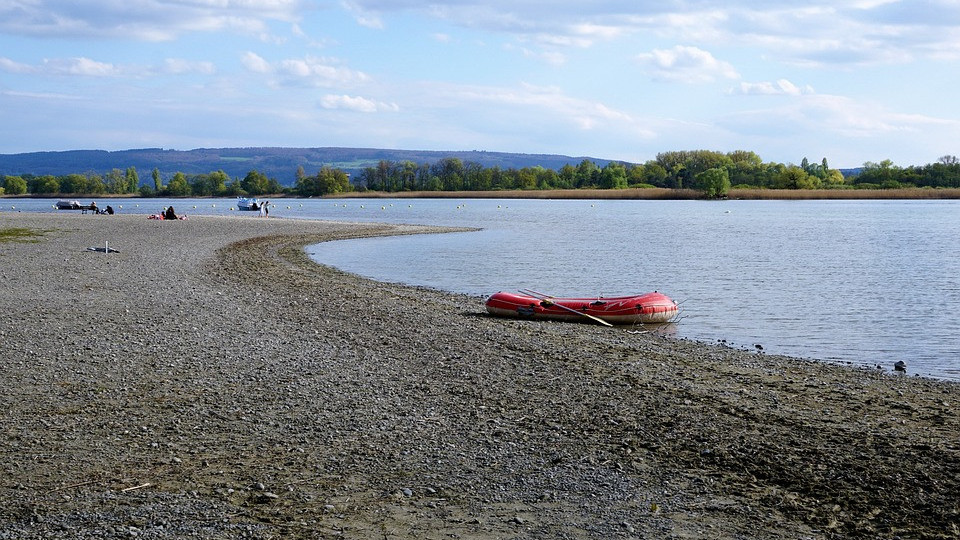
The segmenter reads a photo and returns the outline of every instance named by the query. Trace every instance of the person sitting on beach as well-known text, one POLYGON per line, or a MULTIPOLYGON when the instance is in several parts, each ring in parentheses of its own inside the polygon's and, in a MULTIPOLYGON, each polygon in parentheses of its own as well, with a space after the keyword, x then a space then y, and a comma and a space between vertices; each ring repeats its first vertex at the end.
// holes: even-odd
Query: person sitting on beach
POLYGON ((167 220, 174 220, 178 219, 177 215, 176 214, 172 205, 168 207, 164 213, 164 219, 167 220))
POLYGON ((96 215, 97 214, 101 213, 97 206, 95 201, 92 201, 89 206, 89 210, 93 211, 96 215))
POLYGON ((114 213, 114 209, 111 207, 113 206, 108 205, 105 210, 105 213, 109 215, 113 215, 114 213))

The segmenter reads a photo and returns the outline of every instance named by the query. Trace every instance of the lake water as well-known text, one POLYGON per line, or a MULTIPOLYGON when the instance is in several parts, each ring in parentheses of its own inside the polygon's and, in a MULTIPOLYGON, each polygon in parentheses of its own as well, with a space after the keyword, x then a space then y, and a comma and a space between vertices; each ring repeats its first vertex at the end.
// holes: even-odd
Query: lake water
MULTIPOLYGON (((480 227, 478 232, 349 240, 308 247, 313 260, 376 279, 484 296, 500 290, 535 289, 559 296, 609 296, 659 290, 682 303, 683 319, 668 330, 676 336, 752 349, 759 343, 768 352, 890 369, 898 359, 908 363, 908 372, 960 381, 960 201, 567 201, 471 199, 311 200, 276 200, 271 216, 480 227)), ((100 200, 97 205, 123 205, 122 212, 153 213, 172 203, 180 213, 231 214, 232 200, 100 200)), ((4 199, 0 210, 50 211, 52 201, 4 199)))

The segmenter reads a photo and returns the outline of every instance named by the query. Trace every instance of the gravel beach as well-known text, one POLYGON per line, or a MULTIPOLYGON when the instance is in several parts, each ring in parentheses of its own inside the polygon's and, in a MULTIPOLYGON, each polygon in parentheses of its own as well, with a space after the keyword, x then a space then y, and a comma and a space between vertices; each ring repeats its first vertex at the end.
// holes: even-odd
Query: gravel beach
POLYGON ((35 234, 0 243, 1 419, 0 539, 69 538, 203 538, 549 539, 652 538, 960 538, 960 384, 915 377, 907 374, 826 364, 689 341, 637 328, 491 318, 479 298, 367 280, 310 262, 302 246, 323 241, 372 235, 442 233, 438 228, 237 217, 192 216, 181 222, 152 221, 141 215, 36 214, 0 212, 0 231, 17 228, 35 234), (119 253, 89 250, 107 244, 119 253))

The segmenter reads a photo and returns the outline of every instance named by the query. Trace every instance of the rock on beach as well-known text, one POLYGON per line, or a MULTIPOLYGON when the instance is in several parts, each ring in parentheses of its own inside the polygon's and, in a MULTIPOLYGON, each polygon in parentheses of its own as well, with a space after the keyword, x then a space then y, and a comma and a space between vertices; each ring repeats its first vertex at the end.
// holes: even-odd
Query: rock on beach
POLYGON ((498 319, 485 315, 482 298, 375 282, 312 263, 302 247, 311 243, 380 234, 444 234, 433 227, 197 216, 178 222, 148 221, 145 216, 0 213, 0 228, 27 228, 39 235, 0 244, 0 340, 5 354, 0 369, 0 463, 0 539, 67 538, 894 538, 960 538, 960 384, 821 363, 585 324, 498 319), (89 251, 107 242, 120 253, 89 251))

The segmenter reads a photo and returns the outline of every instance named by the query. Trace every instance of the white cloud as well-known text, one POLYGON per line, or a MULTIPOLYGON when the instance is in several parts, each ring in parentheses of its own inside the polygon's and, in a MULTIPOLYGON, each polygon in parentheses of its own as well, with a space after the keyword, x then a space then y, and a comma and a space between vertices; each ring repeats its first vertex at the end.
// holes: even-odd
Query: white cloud
POLYGON ((395 112, 399 111, 399 106, 392 103, 384 103, 357 96, 341 95, 326 95, 321 98, 320 103, 321 107, 327 109, 343 109, 366 113, 383 112, 395 112))
POLYGON ((248 51, 243 55, 242 60, 243 65, 250 71, 256 73, 269 73, 272 71, 272 67, 269 62, 268 62, 257 54, 248 51))
POLYGON ((14 61, 8 58, 0 57, 0 70, 2 70, 10 73, 25 74, 32 73, 36 71, 34 67, 14 61))
POLYGON ((276 71, 286 76, 287 81, 298 82, 319 86, 350 86, 368 81, 370 77, 364 73, 337 65, 338 60, 311 56, 300 59, 286 59, 281 61, 275 66, 276 71))
MULTIPOLYGON (((566 63, 567 57, 562 53, 555 51, 542 51, 524 47, 520 49, 524 57, 530 58, 554 66, 559 66, 566 63)), ((504 48, 507 50, 512 50, 516 48, 509 45, 504 48)))
POLYGON ((846 138, 876 138, 894 134, 919 134, 934 126, 951 126, 955 129, 960 127, 960 122, 935 118, 923 115, 898 113, 879 103, 862 101, 835 95, 811 95, 776 108, 759 109, 729 114, 720 121, 721 126, 743 135, 764 136, 782 136, 785 132, 804 133, 817 133, 826 136, 831 135, 846 138))
POLYGON ((46 92, 39 93, 35 92, 7 91, 2 91, 0 94, 13 97, 62 102, 66 100, 84 100, 84 98, 78 96, 60 93, 46 92))
POLYGON ((294 22, 301 17, 304 4, 299 0, 275 0, 260 2, 245 0, 194 0, 186 2, 177 0, 154 0, 150 2, 119 2, 108 0, 94 0, 80 3, 63 0, 32 0, 0 3, 0 32, 17 35, 45 36, 81 36, 101 38, 105 37, 154 41, 170 40, 188 32, 232 31, 262 37, 268 33, 266 21, 294 22))
POLYGON ((125 71, 130 72, 110 63, 101 62, 83 57, 78 57, 74 58, 45 60, 42 70, 49 74, 94 77, 114 77, 122 75, 125 71))
POLYGON ((345 0, 341 2, 341 6, 352 15, 355 21, 361 26, 373 29, 383 29, 385 26, 381 18, 374 11, 366 9, 360 6, 359 3, 345 0))
POLYGON ((12 73, 53 76, 68 76, 102 78, 118 78, 122 77, 139 78, 160 74, 175 75, 191 74, 210 75, 216 72, 216 67, 212 62, 202 61, 194 61, 176 58, 166 58, 160 66, 153 66, 126 64, 117 64, 99 61, 84 57, 44 59, 39 65, 30 65, 16 62, 7 58, 0 57, 0 70, 12 73))
POLYGON ((641 136, 651 136, 650 132, 628 114, 614 109, 602 103, 570 97, 557 87, 547 87, 528 84, 522 84, 516 88, 496 87, 457 87, 451 90, 457 101, 494 103, 494 108, 521 108, 525 113, 546 114, 548 117, 558 119, 585 131, 599 129, 609 125, 627 126, 641 136))
POLYGON ((212 74, 216 72, 216 67, 212 62, 204 61, 193 61, 176 58, 167 58, 164 62, 164 72, 171 74, 189 74, 193 73, 207 75, 212 74))
MULTIPOLYGON (((548 52, 563 54, 562 48, 585 48, 607 41, 653 36, 706 48, 729 45, 759 48, 761 56, 805 66, 895 64, 917 58, 960 59, 960 38, 955 30, 960 24, 960 2, 945 0, 890 1, 886 0, 814 0, 800 4, 781 0, 769 2, 749 0, 656 3, 607 0, 588 2, 561 0, 545 4, 539 0, 493 0, 481 3, 458 0, 432 0, 428 3, 414 0, 340 0, 338 5, 364 27, 384 29, 386 17, 395 12, 411 11, 457 26, 502 34, 521 42, 538 44, 548 52)), ((316 14, 316 4, 302 0, 274 0, 259 2, 248 0, 152 0, 148 2, 119 2, 112 0, 91 0, 79 3, 60 0, 0 1, 0 33, 48 38, 76 36, 149 41, 172 40, 189 33, 233 32, 276 45, 286 40, 270 27, 275 22, 289 23, 293 35, 303 36, 303 22, 316 14)))
POLYGON ((780 79, 774 82, 757 82, 753 83, 747 82, 742 82, 736 90, 735 88, 735 93, 747 95, 784 95, 797 96, 807 94, 813 94, 814 90, 811 86, 807 85, 800 87, 786 79, 780 79))
POLYGON ((256 54, 248 51, 242 58, 242 63, 249 71, 259 74, 274 74, 278 78, 272 83, 276 85, 329 87, 344 86, 355 86, 370 81, 370 77, 365 73, 347 68, 340 64, 340 60, 309 55, 303 58, 289 58, 275 62, 271 62, 256 54))
POLYGON ((739 76, 731 64, 717 59, 709 52, 696 47, 678 45, 670 49, 656 49, 649 53, 644 53, 637 56, 637 60, 654 79, 690 83, 701 83, 710 82, 719 78, 738 78, 739 76))
POLYGON ((481 4, 459 0, 433 0, 428 3, 414 1, 350 0, 351 9, 385 14, 398 11, 417 11, 455 25, 513 36, 519 41, 540 43, 545 47, 591 47, 598 41, 650 35, 700 46, 741 46, 759 48, 763 57, 806 66, 895 64, 914 58, 960 58, 960 41, 956 29, 960 24, 960 3, 952 0, 918 0, 914 2, 887 0, 813 0, 799 4, 782 0, 767 2, 748 0, 685 2, 630 2, 619 0, 588 2, 561 0, 548 4, 534 0, 491 0, 481 4))

